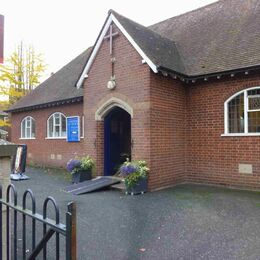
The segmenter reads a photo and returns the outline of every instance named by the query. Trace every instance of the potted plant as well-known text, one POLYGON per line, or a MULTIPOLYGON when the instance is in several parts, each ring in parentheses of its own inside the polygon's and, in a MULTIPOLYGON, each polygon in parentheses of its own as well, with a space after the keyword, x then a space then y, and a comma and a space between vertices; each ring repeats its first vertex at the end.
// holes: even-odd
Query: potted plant
POLYGON ((88 156, 77 159, 71 159, 67 164, 67 169, 72 175, 72 181, 73 183, 77 183, 82 182, 87 180, 91 180, 92 176, 92 171, 94 167, 94 163, 93 159, 89 156, 88 156))
POLYGON ((130 195, 138 194, 142 194, 147 191, 147 178, 147 174, 149 170, 145 161, 136 161, 130 162, 127 158, 126 162, 124 162, 120 168, 120 176, 123 176, 126 189, 126 194, 132 194, 130 195))

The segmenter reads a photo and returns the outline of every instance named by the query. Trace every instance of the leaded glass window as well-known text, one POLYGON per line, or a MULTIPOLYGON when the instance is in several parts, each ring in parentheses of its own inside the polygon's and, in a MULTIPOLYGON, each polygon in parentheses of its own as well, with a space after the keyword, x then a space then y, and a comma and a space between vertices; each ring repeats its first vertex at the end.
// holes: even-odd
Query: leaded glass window
POLYGON ((35 121, 32 117, 28 116, 24 118, 21 123, 21 138, 30 139, 34 139, 35 137, 35 121))
POLYGON ((225 102, 225 134, 260 134, 260 87, 256 87, 258 88, 254 88, 241 91, 225 102))
POLYGON ((228 122, 229 128, 229 133, 243 133, 244 131, 244 93, 241 94, 237 96, 228 103, 228 114, 229 118, 228 122))
POLYGON ((62 138, 66 137, 66 117, 61 113, 56 112, 49 117, 48 122, 48 137, 51 138, 62 138))

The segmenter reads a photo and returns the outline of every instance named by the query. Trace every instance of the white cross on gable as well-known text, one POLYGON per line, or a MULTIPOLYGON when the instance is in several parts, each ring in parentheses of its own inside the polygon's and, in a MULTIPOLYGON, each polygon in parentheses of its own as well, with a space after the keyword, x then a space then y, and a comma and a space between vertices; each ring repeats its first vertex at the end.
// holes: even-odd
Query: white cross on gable
POLYGON ((113 28, 112 23, 109 28, 109 32, 105 37, 104 35, 104 39, 109 39, 110 43, 110 55, 112 55, 112 41, 114 36, 118 35, 118 32, 113 32, 113 28))

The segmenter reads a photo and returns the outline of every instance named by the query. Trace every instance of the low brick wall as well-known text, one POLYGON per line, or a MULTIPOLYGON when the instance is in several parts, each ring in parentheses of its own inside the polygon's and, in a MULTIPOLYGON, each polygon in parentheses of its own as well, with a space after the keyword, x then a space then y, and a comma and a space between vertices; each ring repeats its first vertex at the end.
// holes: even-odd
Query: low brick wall
MULTIPOLYGON (((6 191, 7 187, 10 183, 10 170, 11 172, 10 161, 11 157, 0 157, 0 183, 2 186, 2 194, 4 201, 6 198, 6 191)), ((2 232, 3 230, 2 237, 2 245, 1 244, 0 246, 2 246, 3 257, 3 259, 6 259, 6 212, 5 207, 3 207, 2 218, 2 232)))

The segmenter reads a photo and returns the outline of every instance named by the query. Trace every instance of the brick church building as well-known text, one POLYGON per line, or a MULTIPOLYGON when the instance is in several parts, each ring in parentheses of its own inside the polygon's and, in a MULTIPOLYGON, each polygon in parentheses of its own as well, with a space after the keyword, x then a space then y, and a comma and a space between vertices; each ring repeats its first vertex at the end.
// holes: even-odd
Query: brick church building
POLYGON ((258 0, 221 0, 210 5, 163 21, 147 27, 141 25, 111 10, 108 15, 93 47, 89 48, 23 98, 9 109, 12 120, 12 142, 28 144, 28 159, 30 163, 38 165, 64 167, 69 159, 86 154, 90 155, 95 159, 97 175, 113 175, 115 165, 121 162, 123 157, 129 157, 133 160, 142 159, 147 161, 150 169, 148 187, 152 190, 187 182, 230 186, 254 189, 260 189, 260 5, 258 0), (78 116, 80 120, 80 142, 67 142, 66 117, 78 116))

